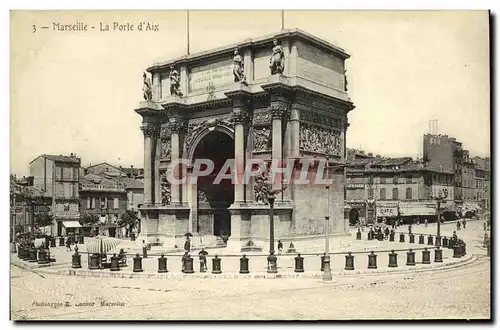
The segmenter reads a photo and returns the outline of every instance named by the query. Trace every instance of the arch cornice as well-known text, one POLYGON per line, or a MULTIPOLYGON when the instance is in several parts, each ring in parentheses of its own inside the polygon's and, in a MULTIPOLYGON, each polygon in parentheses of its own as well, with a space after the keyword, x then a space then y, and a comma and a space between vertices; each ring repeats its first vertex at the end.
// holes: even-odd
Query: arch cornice
POLYGON ((192 135, 189 142, 186 138, 186 144, 187 158, 190 164, 194 163, 193 162, 193 157, 195 152, 198 145, 202 140, 202 139, 210 133, 216 131, 226 134, 234 140, 234 130, 231 124, 227 123, 221 123, 214 126, 207 126, 199 128, 191 133, 192 135))

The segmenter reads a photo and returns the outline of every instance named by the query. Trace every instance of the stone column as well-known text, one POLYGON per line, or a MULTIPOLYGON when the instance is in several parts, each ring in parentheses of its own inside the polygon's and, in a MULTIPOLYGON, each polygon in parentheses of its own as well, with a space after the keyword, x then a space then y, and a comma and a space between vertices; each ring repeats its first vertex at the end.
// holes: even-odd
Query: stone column
MULTIPOLYGON (((272 164, 276 164, 279 166, 283 166, 282 162, 283 160, 283 125, 282 121, 285 116, 286 111, 287 107, 286 103, 280 101, 276 101, 271 103, 272 129, 272 164)), ((273 183, 273 189, 278 189, 278 190, 282 188, 281 180, 278 179, 283 176, 277 174, 273 183)))
POLYGON ((197 212, 198 203, 197 202, 197 185, 194 181, 194 179, 192 183, 191 180, 193 167, 191 165, 187 170, 187 179, 186 183, 187 187, 187 199, 190 210, 189 218, 188 223, 188 232, 193 233, 193 231, 196 232, 197 212))
MULTIPOLYGON (((169 126, 171 134, 171 164, 179 164, 171 169, 174 171, 172 174, 177 180, 181 179, 182 171, 182 166, 179 162, 181 153, 180 136, 185 130, 185 123, 178 119, 174 119, 170 121, 169 126)), ((171 184, 171 205, 176 206, 181 205, 180 190, 181 185, 173 182, 171 184)))
POLYGON ((245 154, 245 131, 244 126, 248 119, 248 114, 246 110, 237 107, 233 113, 234 130, 235 156, 235 183, 234 187, 235 191, 234 198, 234 204, 239 205, 245 203, 245 196, 244 173, 246 159, 245 154))
POLYGON ((152 180, 153 174, 152 172, 154 151, 153 150, 154 144, 152 139, 156 136, 159 129, 157 125, 153 123, 144 122, 140 129, 143 131, 144 137, 144 205, 151 205, 153 201, 153 188, 152 180))
POLYGON ((161 149, 161 145, 160 134, 157 134, 156 138, 155 139, 155 151, 154 172, 153 170, 154 178, 154 204, 158 206, 162 206, 161 194, 161 190, 160 169, 161 149))

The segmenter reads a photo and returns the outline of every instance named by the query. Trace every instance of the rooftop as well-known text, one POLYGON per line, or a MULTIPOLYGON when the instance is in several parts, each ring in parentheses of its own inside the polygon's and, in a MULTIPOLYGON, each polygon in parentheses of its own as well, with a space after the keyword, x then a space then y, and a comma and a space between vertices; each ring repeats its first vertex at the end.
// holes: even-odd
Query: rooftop
POLYGON ((30 163, 30 164, 40 157, 44 157, 55 162, 61 162, 79 164, 81 163, 81 159, 72 154, 70 156, 56 155, 43 154, 38 156, 33 160, 30 163))

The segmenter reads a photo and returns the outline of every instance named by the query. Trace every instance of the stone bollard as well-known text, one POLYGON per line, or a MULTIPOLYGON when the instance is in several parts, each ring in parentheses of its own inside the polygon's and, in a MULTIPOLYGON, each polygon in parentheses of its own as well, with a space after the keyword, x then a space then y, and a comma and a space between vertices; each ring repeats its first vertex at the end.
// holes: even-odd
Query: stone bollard
POLYGON ((167 267, 167 258, 165 258, 163 252, 160 257, 158 259, 158 273, 166 273, 168 272, 167 267))
POLYGON ((397 260, 397 254, 393 251, 395 250, 391 250, 391 253, 389 253, 389 262, 388 267, 398 267, 397 260))
POLYGON ((50 247, 56 247, 56 240, 53 236, 50 240, 50 247))
POLYGON ((423 252, 422 250, 422 264, 430 264, 430 252, 427 248, 424 248, 423 252))
POLYGON ((433 237, 434 236, 430 235, 428 237, 427 245, 434 245, 433 241, 433 237))
POLYGON ((31 248, 29 251, 29 257, 28 262, 37 262, 37 250, 35 248, 31 248))
POLYGON ((441 236, 436 236, 435 242, 435 246, 441 246, 441 236))
POLYGON ((465 256, 466 254, 466 243, 462 241, 461 244, 461 252, 462 256, 465 256))
POLYGON ((422 233, 419 237, 419 241, 418 244, 425 244, 425 238, 423 234, 422 233))
POLYGON ((184 270, 181 272, 189 274, 194 273, 193 262, 193 258, 189 255, 188 255, 184 257, 184 270))
POLYGON ((22 255, 23 251, 22 253, 23 248, 20 244, 17 249, 17 256, 20 260, 22 255))
POLYGON ((413 233, 409 235, 409 243, 415 243, 415 236, 413 233))
POLYGON ((358 230, 356 234, 356 240, 361 240, 361 232, 359 227, 358 230))
POLYGON ((326 255, 326 254, 325 252, 323 256, 321 256, 321 267, 320 269, 322 273, 324 271, 324 267, 326 255))
POLYGON ((239 273, 242 274, 248 274, 249 272, 249 260, 244 253, 241 259, 240 257, 240 268, 239 273))
POLYGON ((82 268, 81 261, 81 255, 77 252, 75 252, 72 256, 72 268, 82 268))
POLYGON ((349 255, 345 256, 345 270, 354 270, 354 256, 350 253, 352 252, 348 252, 348 254, 349 255))
POLYGON ((442 251, 438 246, 435 250, 435 255, 434 262, 443 262, 442 255, 442 251))
POLYGON ((394 242, 395 238, 395 233, 392 229, 389 236, 389 241, 392 242, 394 242))
POLYGON ((221 268, 221 259, 217 257, 219 256, 217 254, 212 260, 212 273, 215 274, 220 274, 222 273, 221 268))
POLYGON ((28 261, 30 258, 30 248, 27 246, 23 249, 23 253, 22 258, 24 261, 28 261))
POLYGON ((447 237, 443 237, 442 240, 442 246, 447 247, 448 245, 448 239, 447 237))
POLYGON ((206 272, 207 269, 205 268, 206 258, 205 256, 200 255, 199 258, 199 265, 200 273, 202 273, 206 272))
POLYGON ((118 271, 120 270, 119 265, 119 257, 118 257, 115 252, 111 258, 110 256, 110 271, 118 271))
POLYGON ((303 264, 304 258, 300 256, 302 255, 299 252, 296 258, 295 256, 295 268, 294 272, 300 273, 298 272, 304 272, 304 268, 303 264))
POLYGON ((142 259, 139 254, 138 252, 136 255, 137 256, 133 258, 133 272, 143 272, 142 265, 142 259))
POLYGON ((401 233, 400 236, 399 242, 402 243, 406 242, 405 241, 405 237, 404 233, 401 233))
POLYGON ((142 249, 143 253, 143 258, 147 258, 147 249, 148 251, 147 247, 143 247, 142 249))
POLYGON ((59 246, 65 246, 64 237, 59 237, 59 246))
POLYGON ((278 273, 277 268, 277 258, 274 253, 273 251, 272 254, 271 252, 267 258, 268 265, 267 272, 268 273, 278 273))
POLYGON ((99 269, 99 255, 97 254, 93 254, 89 256, 89 261, 88 268, 92 270, 99 269))
POLYGON ((409 266, 414 266, 416 265, 415 260, 415 253, 410 247, 409 252, 407 252, 407 261, 406 265, 409 266))
MULTIPOLYGON (((46 251, 43 249, 39 251, 38 252, 38 264, 45 264, 49 263, 49 260, 48 260, 46 251)), ((80 267, 77 268, 81 268, 81 265, 80 267)))
POLYGON ((377 255, 373 253, 375 252, 373 251, 370 252, 372 253, 368 255, 368 269, 377 269, 377 255))
POLYGON ((461 252, 460 251, 460 246, 458 242, 456 242, 456 243, 453 247, 453 258, 461 258, 462 256, 461 252))

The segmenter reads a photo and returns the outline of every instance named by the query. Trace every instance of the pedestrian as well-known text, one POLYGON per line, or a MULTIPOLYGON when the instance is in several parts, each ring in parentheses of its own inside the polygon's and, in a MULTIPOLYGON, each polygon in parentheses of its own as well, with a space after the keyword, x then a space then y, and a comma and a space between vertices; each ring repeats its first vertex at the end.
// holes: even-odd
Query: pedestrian
POLYGON ((278 241, 278 254, 281 254, 283 249, 283 244, 279 239, 278 241))
POLYGON ((190 252, 191 243, 190 242, 190 237, 188 236, 187 235, 186 240, 184 244, 184 249, 186 253, 186 254, 190 252))
POLYGON ((428 222, 427 218, 425 218, 424 223, 424 224, 427 229, 428 222))
POLYGON ((462 222, 463 225, 464 230, 466 227, 466 219, 463 219, 463 224, 462 222))
POLYGON ((209 253, 205 251, 203 247, 199 253, 199 257, 201 264, 201 265, 206 272, 207 269, 207 261, 206 257, 208 254, 209 253))
POLYGON ((68 236, 66 241, 66 245, 67 251, 71 251, 71 244, 70 237, 68 236))
POLYGON ((412 224, 410 223, 408 227, 408 231, 411 236, 412 233, 412 224))
POLYGON ((388 227, 386 227, 384 232, 385 234, 385 238, 387 239, 389 235, 390 232, 388 227))
POLYGON ((460 231, 461 227, 460 220, 458 220, 457 223, 457 230, 460 231))

